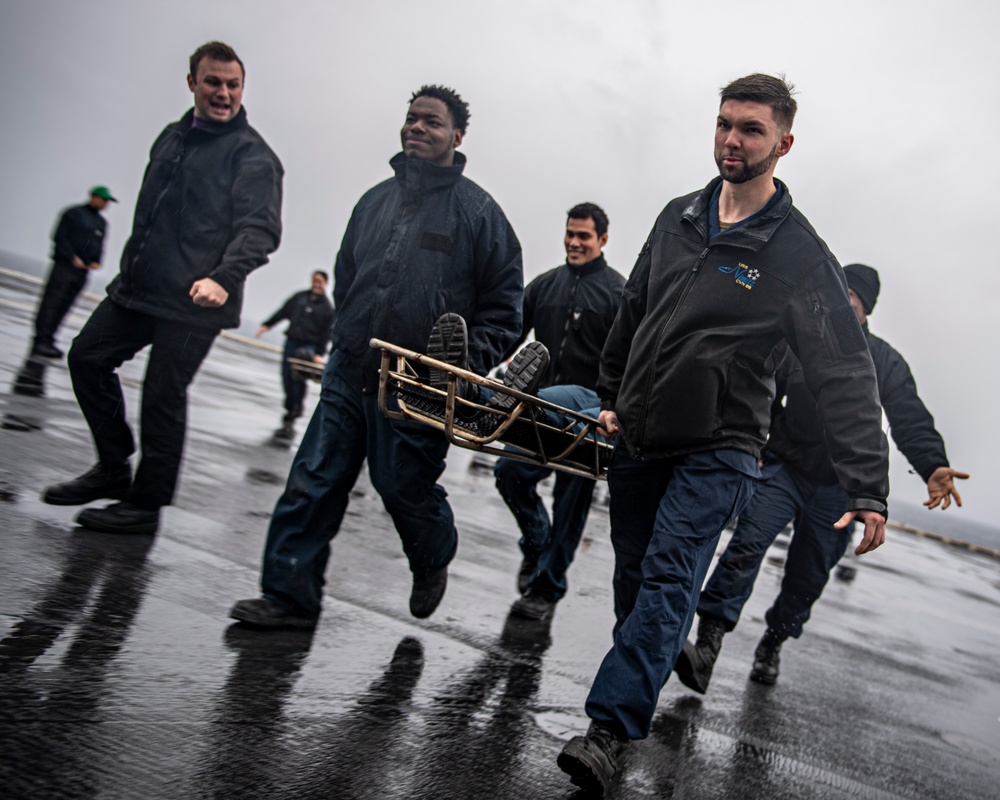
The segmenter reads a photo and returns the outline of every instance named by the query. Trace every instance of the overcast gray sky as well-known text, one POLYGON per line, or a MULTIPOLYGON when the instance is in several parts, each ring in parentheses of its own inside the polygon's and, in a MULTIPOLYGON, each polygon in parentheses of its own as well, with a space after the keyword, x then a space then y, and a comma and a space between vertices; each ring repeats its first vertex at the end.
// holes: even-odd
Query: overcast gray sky
MULTIPOLYGON (((659 210, 670 198, 700 188, 713 176, 712 139, 719 86, 748 72, 785 73, 800 91, 795 145, 777 169, 797 204, 844 264, 860 260, 879 269, 884 287, 870 327, 904 353, 947 444, 953 466, 974 474, 961 488, 966 505, 958 514, 987 524, 1000 521, 1000 437, 990 409, 997 392, 1000 273, 993 264, 1000 157, 993 152, 1000 115, 997 99, 999 3, 962 0, 900 4, 898 0, 694 3, 521 0, 514 2, 326 2, 319 0, 142 0, 5 0, 0 7, 0 93, 4 110, 0 138, 6 198, 0 218, 0 250, 45 259, 56 213, 96 183, 108 184, 122 201, 110 211, 105 280, 116 271, 149 147, 158 132, 192 105, 185 81, 187 57, 201 42, 218 37, 234 46, 248 67, 244 102, 251 120, 286 165, 283 242, 271 263, 249 278, 244 315, 259 320, 307 281, 310 270, 330 267, 353 205, 364 190, 391 174, 386 161, 399 149, 398 134, 410 92, 425 82, 452 85, 470 102, 473 117, 462 149, 469 158, 466 174, 489 191, 504 208, 524 247, 526 279, 562 262, 564 212, 582 199, 601 203, 611 218, 608 260, 626 276, 659 210)), ((920 503, 925 489, 900 455, 893 453, 892 497, 920 503)))

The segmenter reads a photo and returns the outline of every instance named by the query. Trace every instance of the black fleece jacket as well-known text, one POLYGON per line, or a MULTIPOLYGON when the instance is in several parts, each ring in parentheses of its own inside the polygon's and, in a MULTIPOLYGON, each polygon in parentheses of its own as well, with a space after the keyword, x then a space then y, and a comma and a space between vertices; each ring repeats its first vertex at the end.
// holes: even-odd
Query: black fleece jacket
POLYGON ((120 273, 108 287, 109 299, 120 305, 153 316, 191 323, 195 327, 217 329, 239 326, 245 278, 264 263, 280 243, 283 166, 258 133, 249 125, 244 107, 227 124, 202 121, 192 128, 193 110, 189 110, 180 121, 167 126, 154 143, 136 204, 133 229, 122 255, 120 273), (189 295, 193 282, 210 277, 230 293, 226 303, 217 309, 195 306, 189 295))
POLYGON ((310 290, 304 290, 293 295, 273 314, 261 324, 269 328, 284 320, 290 321, 284 336, 292 341, 308 343, 315 345, 317 355, 324 355, 330 339, 334 313, 331 301, 325 294, 315 294, 310 290))
MULTIPOLYGON (((909 366, 898 351, 882 339, 870 333, 866 324, 864 328, 875 367, 880 400, 888 420, 890 433, 896 445, 925 483, 937 468, 950 466, 943 439, 934 426, 934 419, 920 398, 909 366)), ((784 405, 776 403, 767 450, 778 455, 808 479, 817 484, 837 483, 837 476, 814 400, 804 383, 801 367, 795 358, 789 358, 778 371, 779 397, 785 395, 784 405)))
POLYGON ((849 303, 843 272, 833 255, 792 202, 789 191, 779 184, 783 196, 766 212, 709 240, 709 203, 720 178, 716 178, 703 190, 670 202, 657 220, 625 287, 622 305, 603 352, 598 392, 604 407, 616 410, 629 451, 638 459, 665 458, 701 451, 734 448, 758 457, 766 441, 774 395, 775 347, 785 341, 802 362, 805 381, 817 401, 840 482, 851 497, 850 509, 884 510, 888 487, 887 443, 881 428, 875 373, 863 332, 849 303))
POLYGON ((549 270, 531 281, 524 291, 524 332, 512 350, 516 350, 531 329, 535 329, 535 338, 549 350, 550 362, 541 385, 574 384, 594 390, 597 384, 601 352, 618 310, 625 278, 609 266, 602 255, 581 266, 567 264, 549 270))
POLYGON ((79 257, 85 265, 102 262, 104 244, 106 239, 107 223, 99 211, 88 203, 67 209, 61 216, 53 236, 53 245, 52 258, 55 263, 67 266, 73 266, 72 261, 74 255, 79 257))

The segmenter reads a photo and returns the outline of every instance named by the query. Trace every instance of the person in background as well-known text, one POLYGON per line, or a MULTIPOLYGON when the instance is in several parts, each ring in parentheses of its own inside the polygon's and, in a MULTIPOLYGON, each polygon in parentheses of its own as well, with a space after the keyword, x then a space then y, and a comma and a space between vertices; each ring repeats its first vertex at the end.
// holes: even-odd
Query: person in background
POLYGON ((87 282, 90 272, 101 267, 105 242, 107 237, 107 222, 101 213, 109 203, 118 201, 106 186, 95 186, 90 190, 88 203, 69 208, 60 217, 53 236, 52 264, 35 318, 35 333, 31 355, 47 358, 62 358, 63 352, 55 344, 55 336, 63 320, 87 282))
MULTIPOLYGON (((795 529, 786 556, 781 591, 765 615, 767 628, 756 649, 750 679, 772 685, 778 679, 781 647, 786 638, 798 638, 833 569, 850 543, 853 526, 835 527, 848 505, 849 496, 839 483, 815 400, 804 383, 802 367, 794 357, 788 357, 779 371, 781 385, 772 412, 772 424, 757 492, 741 516, 731 539, 702 591, 698 605, 699 625, 695 643, 686 642, 674 668, 680 681, 698 693, 705 693, 721 648, 723 636, 735 628, 769 546, 790 522, 795 529)), ((948 508, 953 500, 959 507, 963 504, 953 481, 970 477, 949 467, 944 442, 919 395, 908 364, 892 346, 869 331, 868 320, 881 290, 878 271, 861 263, 844 266, 851 305, 863 329, 874 362, 880 399, 894 442, 927 486, 929 508, 948 508)))
MULTIPOLYGON (((581 203, 568 211, 564 239, 566 262, 532 280, 524 291, 524 336, 533 329, 536 340, 546 347, 550 358, 538 392, 540 398, 569 409, 597 415, 600 405, 596 390, 601 352, 618 310, 625 279, 607 264, 602 251, 608 240, 608 216, 595 203, 581 203)), ((553 469, 509 458, 499 458, 494 467, 497 488, 513 514, 521 532, 520 546, 523 558, 518 577, 518 589, 521 595, 510 608, 513 615, 536 620, 547 619, 567 590, 566 576, 586 523, 596 483, 590 478, 557 471, 553 491, 553 511, 551 519, 537 491, 537 484, 551 474, 553 469)))
POLYGON ((301 291, 288 298, 281 308, 264 321, 256 333, 257 339, 279 322, 287 320, 289 324, 285 332, 285 342, 282 358, 281 371, 285 400, 285 413, 278 434, 289 439, 294 433, 294 420, 302 415, 307 386, 305 378, 295 372, 289 359, 310 360, 321 365, 331 338, 334 313, 332 304, 326 293, 329 277, 325 271, 316 270, 312 273, 310 289, 301 291))

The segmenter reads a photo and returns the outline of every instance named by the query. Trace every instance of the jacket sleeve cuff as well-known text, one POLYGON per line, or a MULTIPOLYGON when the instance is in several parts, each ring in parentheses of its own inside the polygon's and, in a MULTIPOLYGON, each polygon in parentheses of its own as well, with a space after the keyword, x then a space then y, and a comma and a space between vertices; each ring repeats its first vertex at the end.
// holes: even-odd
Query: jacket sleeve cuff
POLYGON ((950 465, 946 460, 931 467, 917 470, 924 483, 928 482, 930 478, 936 470, 942 467, 948 468, 950 465))
POLYGON ((888 517, 888 508, 886 502, 877 499, 862 497, 852 498, 849 502, 848 511, 872 510, 881 514, 885 517, 888 517))
POLYGON ((600 409, 603 411, 614 411, 615 402, 615 398, 601 398, 600 403, 600 409))

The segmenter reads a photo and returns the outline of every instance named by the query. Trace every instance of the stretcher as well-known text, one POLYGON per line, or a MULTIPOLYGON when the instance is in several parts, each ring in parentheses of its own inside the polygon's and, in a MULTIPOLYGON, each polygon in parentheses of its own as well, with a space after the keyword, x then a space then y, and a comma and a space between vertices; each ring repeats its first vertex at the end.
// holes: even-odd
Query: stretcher
POLYGON ((317 363, 311 360, 299 359, 290 356, 287 360, 293 371, 298 377, 316 382, 321 381, 323 371, 325 367, 325 363, 317 363))
POLYGON ((613 447, 597 433, 598 420, 574 410, 561 407, 488 378, 377 339, 371 339, 371 346, 381 350, 378 402, 381 413, 388 418, 415 422, 440 429, 452 444, 475 451, 489 453, 595 479, 604 478, 613 447), (502 410, 490 404, 466 399, 459 388, 461 380, 516 399, 510 410, 502 410), (447 373, 447 389, 431 386, 416 365, 447 373), (395 397, 398 410, 390 406, 389 396, 395 397))

